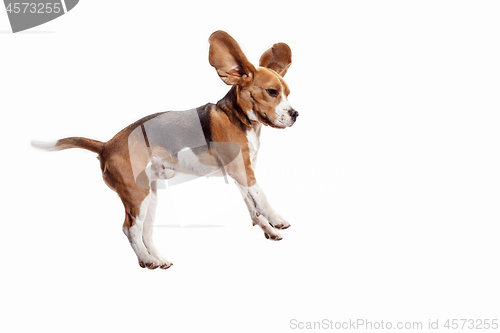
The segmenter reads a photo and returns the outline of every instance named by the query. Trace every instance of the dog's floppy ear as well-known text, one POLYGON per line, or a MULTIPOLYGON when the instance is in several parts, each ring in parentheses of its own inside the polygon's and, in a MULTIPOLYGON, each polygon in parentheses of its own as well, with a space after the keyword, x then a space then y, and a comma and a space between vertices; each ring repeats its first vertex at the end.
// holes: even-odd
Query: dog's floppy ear
POLYGON ((222 81, 229 85, 244 85, 251 81, 255 67, 249 62, 236 41, 227 33, 219 30, 212 34, 209 39, 210 46, 209 53, 209 62, 216 70, 222 81))
POLYGON ((269 68, 275 71, 283 77, 286 73, 292 61, 291 58, 291 49, 287 44, 283 43, 275 43, 271 48, 264 52, 259 61, 259 66, 269 68))

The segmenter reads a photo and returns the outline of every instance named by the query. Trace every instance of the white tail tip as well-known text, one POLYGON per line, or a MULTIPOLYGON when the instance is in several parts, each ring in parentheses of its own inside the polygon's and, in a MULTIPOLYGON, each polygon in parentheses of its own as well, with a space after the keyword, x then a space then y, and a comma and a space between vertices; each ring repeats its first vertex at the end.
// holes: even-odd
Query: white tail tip
POLYGON ((46 142, 34 140, 32 142, 31 140, 31 145, 36 148, 42 149, 48 151, 56 151, 61 149, 58 147, 56 147, 58 140, 47 142, 46 142))

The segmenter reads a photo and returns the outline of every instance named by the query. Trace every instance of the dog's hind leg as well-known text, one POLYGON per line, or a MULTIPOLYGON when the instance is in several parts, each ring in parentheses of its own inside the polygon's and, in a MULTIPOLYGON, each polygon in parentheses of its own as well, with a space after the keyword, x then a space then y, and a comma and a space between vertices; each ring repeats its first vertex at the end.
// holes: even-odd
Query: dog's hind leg
POLYGON ((136 254, 141 267, 146 267, 150 269, 155 269, 159 267, 163 269, 169 268, 172 264, 168 261, 162 258, 158 253, 152 241, 152 230, 157 202, 157 196, 156 189, 149 190, 141 188, 137 186, 132 186, 123 191, 128 195, 120 195, 122 191, 117 191, 124 203, 126 216, 123 226, 123 231, 129 240, 131 246, 136 254))
MULTIPOLYGON (((150 253, 143 240, 143 233, 151 235, 152 231, 149 230, 149 220, 153 220, 156 206, 156 192, 144 187, 139 186, 133 176, 128 159, 124 159, 120 156, 114 155, 112 156, 100 156, 101 168, 105 183, 118 194, 124 204, 125 212, 125 220, 122 230, 127 237, 138 259, 140 266, 152 269, 160 267, 165 268, 166 261, 162 261, 150 253)), ((146 178, 146 184, 150 180, 146 178)))
POLYGON ((121 199, 124 203, 126 214, 125 221, 123 225, 123 232, 127 237, 139 261, 139 265, 142 267, 146 267, 152 269, 158 268, 161 264, 159 260, 150 255, 146 247, 143 242, 143 232, 144 222, 146 218, 149 204, 151 198, 149 194, 141 202, 126 200, 121 199))
POLYGON ((150 255, 157 259, 160 263, 160 268, 165 269, 169 268, 173 264, 167 260, 163 258, 155 246, 153 240, 153 226, 155 218, 156 209, 157 203, 157 189, 152 187, 150 194, 150 200, 148 205, 147 212, 144 222, 142 237, 143 242, 146 248, 150 255))

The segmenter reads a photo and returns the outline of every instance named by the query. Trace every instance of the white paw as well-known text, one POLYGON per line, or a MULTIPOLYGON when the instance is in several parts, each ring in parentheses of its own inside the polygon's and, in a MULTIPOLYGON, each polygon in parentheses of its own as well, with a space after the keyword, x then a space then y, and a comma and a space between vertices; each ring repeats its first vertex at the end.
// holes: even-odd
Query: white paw
POLYGON ((264 232, 266 239, 268 239, 276 241, 282 240, 282 238, 281 236, 274 228, 270 227, 263 226, 261 227, 264 232))
POLYGON ((149 260, 139 260, 139 265, 143 268, 154 269, 159 268, 163 269, 167 269, 173 265, 172 263, 166 260, 161 260, 153 259, 153 258, 149 260))
POLYGON ((163 263, 157 259, 151 256, 147 256, 149 257, 139 258, 139 264, 142 268, 155 269, 162 266, 165 263, 163 263))
POLYGON ((272 217, 273 218, 268 219, 269 222, 272 227, 278 229, 286 229, 291 226, 290 225, 283 217, 278 214, 277 214, 272 217))
POLYGON ((156 249, 153 250, 150 250, 150 255, 155 258, 159 265, 158 267, 162 269, 167 269, 174 264, 164 258, 158 253, 156 249))
POLYGON ((170 262, 165 260, 166 261, 163 261, 161 265, 159 267, 162 269, 167 269, 173 265, 174 264, 170 262))

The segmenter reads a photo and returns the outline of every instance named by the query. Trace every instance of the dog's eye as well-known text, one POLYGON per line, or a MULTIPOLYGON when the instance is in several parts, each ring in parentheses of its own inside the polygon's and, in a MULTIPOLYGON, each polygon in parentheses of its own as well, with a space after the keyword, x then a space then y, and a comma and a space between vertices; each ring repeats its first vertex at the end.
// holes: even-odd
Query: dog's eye
POLYGON ((272 97, 278 97, 279 93, 277 90, 273 89, 266 89, 266 92, 272 97))

